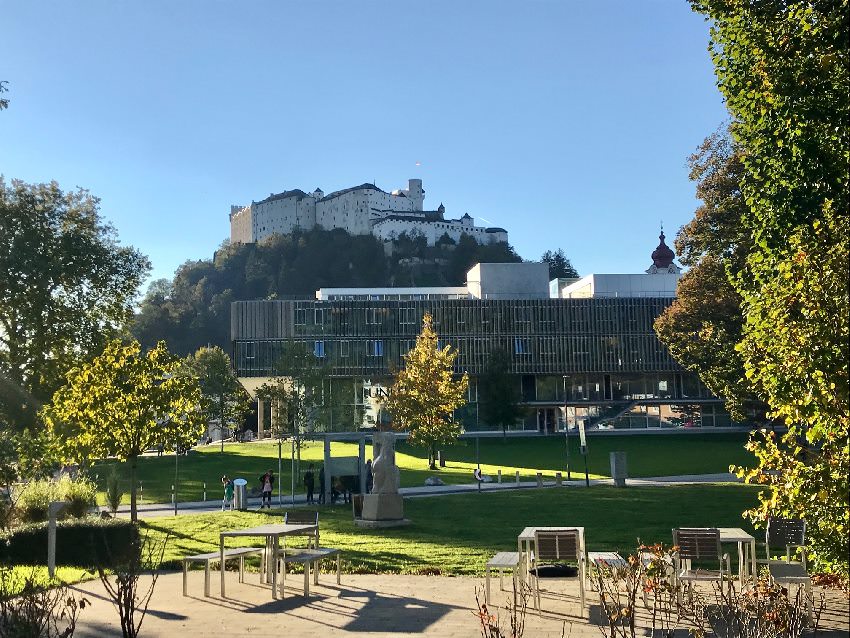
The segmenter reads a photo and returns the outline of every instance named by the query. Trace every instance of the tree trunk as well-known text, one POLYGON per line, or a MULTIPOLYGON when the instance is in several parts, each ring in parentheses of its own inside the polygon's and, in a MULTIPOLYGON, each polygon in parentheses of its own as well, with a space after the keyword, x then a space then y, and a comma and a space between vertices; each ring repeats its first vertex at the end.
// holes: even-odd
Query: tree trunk
POLYGON ((128 458, 130 465, 130 506, 131 522, 137 522, 137 483, 136 479, 137 465, 137 455, 133 455, 128 458))
POLYGON ((429 448, 429 470, 437 470, 436 461, 436 446, 432 444, 429 448))

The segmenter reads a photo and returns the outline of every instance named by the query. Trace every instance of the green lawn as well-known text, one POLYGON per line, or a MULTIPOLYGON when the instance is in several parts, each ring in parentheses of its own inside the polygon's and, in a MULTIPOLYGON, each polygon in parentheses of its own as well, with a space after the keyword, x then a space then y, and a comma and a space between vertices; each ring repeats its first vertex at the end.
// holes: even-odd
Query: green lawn
POLYGON ((84 569, 75 567, 57 566, 53 581, 48 577, 48 568, 43 565, 16 565, 7 569, 3 567, 2 580, 2 588, 3 594, 9 594, 13 595, 23 590, 24 585, 28 580, 38 586, 55 585, 59 583, 72 584, 97 578, 97 574, 84 569))
MULTIPOLYGON (((320 509, 321 544, 344 550, 343 569, 350 573, 438 573, 456 575, 482 574, 486 560, 496 552, 515 549, 517 534, 527 525, 555 526, 568 525, 585 526, 588 550, 633 551, 638 541, 672 543, 671 529, 678 526, 718 526, 751 528, 740 513, 756 502, 757 488, 736 484, 700 485, 618 489, 611 487, 532 489, 405 499, 405 514, 413 523, 408 527, 377 530, 365 530, 354 527, 350 507, 340 506, 320 509)), ((143 524, 156 539, 168 532, 172 534, 165 555, 169 567, 178 568, 180 556, 216 550, 221 530, 245 527, 281 520, 280 511, 267 512, 231 512, 152 519, 143 524)))
MULTIPOLYGON (((607 476, 609 472, 609 451, 620 450, 627 451, 630 476, 637 477, 725 472, 731 464, 750 464, 754 459, 742 448, 747 436, 740 433, 654 435, 590 437, 588 463, 591 477, 607 476)), ((225 473, 232 477, 246 477, 252 487, 267 468, 277 472, 277 445, 273 443, 227 444, 223 454, 218 445, 202 446, 179 458, 179 500, 184 501, 202 500, 204 481, 207 486, 207 500, 220 500, 220 476, 225 473)), ((550 477, 557 471, 566 472, 565 440, 562 436, 519 438, 485 438, 480 441, 480 459, 484 472, 493 475, 500 469, 507 480, 512 480, 517 469, 524 480, 531 480, 539 470, 550 477)), ((146 456, 139 460, 139 477, 143 492, 143 502, 170 502, 176 461, 172 456, 146 456)), ((471 440, 462 440, 444 450, 448 465, 437 473, 447 484, 470 483, 475 465, 475 443, 471 440)), ((402 486, 418 486, 435 473, 427 469, 426 451, 400 442, 397 453, 402 486)), ((322 442, 306 442, 302 450, 302 472, 308 462, 321 463, 322 442)), ((573 478, 583 474, 584 468, 576 436, 571 436, 571 455, 573 478)), ((357 456, 357 445, 349 443, 333 443, 332 454, 338 456, 357 456)), ((290 493, 289 445, 284 444, 284 455, 282 485, 285 494, 290 493)), ((104 463, 95 467, 102 490, 105 474, 104 463)), ((302 487, 296 484, 296 490, 301 494, 302 487)), ((367 446, 367 456, 371 456, 371 448, 367 446)))

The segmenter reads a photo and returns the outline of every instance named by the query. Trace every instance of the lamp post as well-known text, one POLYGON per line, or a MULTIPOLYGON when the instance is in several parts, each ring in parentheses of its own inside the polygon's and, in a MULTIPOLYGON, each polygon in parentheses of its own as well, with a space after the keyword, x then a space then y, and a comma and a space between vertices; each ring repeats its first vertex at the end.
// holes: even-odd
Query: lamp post
POLYGON ((567 479, 569 482, 571 479, 570 453, 569 448, 569 429, 567 421, 567 398, 566 387, 567 375, 562 376, 563 383, 564 405, 564 423, 565 443, 566 455, 567 479))

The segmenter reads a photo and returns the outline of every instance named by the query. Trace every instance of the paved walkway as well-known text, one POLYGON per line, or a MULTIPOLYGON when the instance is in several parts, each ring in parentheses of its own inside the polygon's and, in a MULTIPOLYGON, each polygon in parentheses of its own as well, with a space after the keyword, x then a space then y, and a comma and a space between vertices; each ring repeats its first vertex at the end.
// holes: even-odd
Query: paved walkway
MULTIPOLYGON (((633 486, 661 486, 706 483, 738 482, 737 478, 729 473, 673 476, 628 479, 627 484, 633 486)), ((425 497, 474 492, 479 490, 478 483, 453 485, 408 487, 399 489, 404 497, 425 497)), ((178 513, 183 514, 209 513, 221 509, 221 501, 195 501, 191 502, 178 503, 178 513)), ((145 519, 174 515, 174 505, 170 503, 157 503, 138 505, 139 518, 145 519)), ((501 483, 481 483, 480 490, 487 491, 533 489, 538 487, 536 481, 515 482, 505 480, 501 483)), ((283 494, 282 504, 275 495, 272 502, 275 507, 293 506, 291 496, 283 494)), ((563 481, 563 487, 585 487, 585 480, 563 481)), ((590 485, 613 485, 612 479, 590 479, 590 485)), ((260 505, 260 497, 248 499, 248 509, 258 509, 260 505)), ((296 494, 294 505, 306 505, 306 499, 303 494, 296 494)), ((129 506, 124 505, 118 509, 119 515, 129 516, 129 506)), ((552 479, 544 481, 544 487, 556 487, 555 483, 552 479)))
MULTIPOLYGON (((323 573, 320 586, 311 586, 311 598, 304 600, 298 587, 303 581, 296 575, 286 583, 293 586, 282 600, 272 601, 268 587, 259 585, 257 574, 247 574, 245 584, 239 584, 236 573, 227 573, 227 599, 219 598, 215 571, 210 599, 203 596, 203 570, 190 571, 188 598, 182 596, 182 576, 178 573, 166 573, 160 577, 141 632, 146 638, 163 638, 177 636, 229 636, 322 638, 333 636, 372 638, 414 636, 450 638, 472 638, 480 633, 476 612, 475 589, 483 585, 483 579, 386 575, 343 575, 341 585, 336 585, 333 576, 323 573)), ((586 617, 598 618, 598 607, 591 607, 581 614, 576 579, 546 581, 546 587, 567 595, 543 597, 543 614, 528 610, 525 634, 526 638, 600 637, 600 629, 586 617)), ((103 587, 99 581, 91 581, 74 588, 87 596, 92 605, 83 610, 75 635, 79 638, 121 636, 117 612, 103 596, 103 587)), ((848 636, 847 599, 840 593, 832 591, 828 593, 828 606, 820 624, 829 630, 818 635, 825 637, 848 636)), ((506 604, 510 594, 500 591, 497 580, 491 582, 494 603, 503 605, 499 611, 505 636, 511 634, 506 604)), ((640 607, 639 625, 645 626, 648 621, 645 611, 640 607)), ((587 591, 588 605, 597 604, 596 593, 587 591)), ((146 590, 149 579, 144 577, 139 590, 146 590)))

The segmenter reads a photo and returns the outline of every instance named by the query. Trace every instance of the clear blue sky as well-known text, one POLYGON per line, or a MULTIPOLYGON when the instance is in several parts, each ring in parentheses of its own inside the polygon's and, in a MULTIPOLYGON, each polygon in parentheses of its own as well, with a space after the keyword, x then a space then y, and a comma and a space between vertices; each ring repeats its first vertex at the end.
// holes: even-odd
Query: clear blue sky
POLYGON ((560 246, 580 272, 638 272, 648 267, 662 218, 670 241, 695 210, 694 187, 687 177, 686 156, 727 118, 707 52, 708 26, 683 0, 417 1, 257 2, 175 1, 27 2, 0 0, 0 80, 9 80, 11 107, 0 114, 0 173, 31 182, 57 180, 63 188, 83 186, 102 198, 102 214, 117 227, 121 242, 134 245, 153 260, 153 277, 169 277, 184 260, 208 258, 229 233, 228 209, 288 188, 335 190, 373 180, 386 191, 405 186, 409 177, 423 178, 428 208, 444 203, 451 218, 469 212, 480 224, 506 227, 515 248, 527 260, 560 246))

